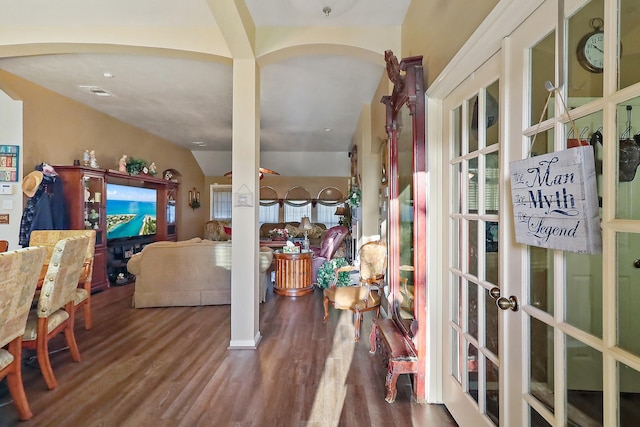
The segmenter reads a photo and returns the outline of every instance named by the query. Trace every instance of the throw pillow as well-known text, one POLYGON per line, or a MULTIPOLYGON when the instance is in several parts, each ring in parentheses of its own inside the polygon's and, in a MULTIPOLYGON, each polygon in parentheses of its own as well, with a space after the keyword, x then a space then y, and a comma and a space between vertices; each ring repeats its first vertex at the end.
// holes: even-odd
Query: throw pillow
POLYGON ((309 229, 308 236, 310 238, 320 238, 322 234, 325 230, 321 227, 317 225, 313 225, 313 227, 310 231, 309 229))
POLYGON ((300 235, 300 231, 297 227, 290 224, 287 224, 285 227, 286 231, 287 230, 290 237, 299 237, 300 235))

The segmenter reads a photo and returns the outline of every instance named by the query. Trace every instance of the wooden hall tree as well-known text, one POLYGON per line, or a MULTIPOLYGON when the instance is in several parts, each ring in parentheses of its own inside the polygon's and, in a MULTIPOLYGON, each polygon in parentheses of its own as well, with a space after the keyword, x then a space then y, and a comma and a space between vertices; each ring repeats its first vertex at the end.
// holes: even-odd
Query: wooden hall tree
POLYGON ((389 291, 387 311, 391 321, 379 322, 377 335, 385 335, 386 347, 395 347, 388 343, 394 340, 387 335, 400 336, 400 348, 386 348, 391 353, 406 355, 398 358, 396 367, 390 359, 387 381, 387 401, 392 402, 395 397, 395 382, 398 374, 411 372, 413 376, 413 390, 416 401, 425 402, 426 360, 426 274, 426 160, 424 82, 421 56, 405 58, 399 63, 391 51, 385 51, 385 58, 388 77, 394 83, 393 94, 383 97, 382 101, 386 106, 386 129, 389 141, 387 154, 389 161, 388 183, 389 187, 388 236, 389 255, 388 270, 389 291))

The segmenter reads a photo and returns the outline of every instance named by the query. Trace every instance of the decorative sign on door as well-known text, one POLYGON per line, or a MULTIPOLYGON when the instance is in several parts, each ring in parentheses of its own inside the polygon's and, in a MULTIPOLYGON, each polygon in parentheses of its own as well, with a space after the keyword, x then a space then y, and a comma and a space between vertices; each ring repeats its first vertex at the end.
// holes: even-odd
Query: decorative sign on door
POLYGON ((512 201, 515 220, 516 241, 523 244, 582 253, 593 254, 602 252, 602 242, 593 148, 589 146, 582 146, 512 162, 510 166, 512 201))

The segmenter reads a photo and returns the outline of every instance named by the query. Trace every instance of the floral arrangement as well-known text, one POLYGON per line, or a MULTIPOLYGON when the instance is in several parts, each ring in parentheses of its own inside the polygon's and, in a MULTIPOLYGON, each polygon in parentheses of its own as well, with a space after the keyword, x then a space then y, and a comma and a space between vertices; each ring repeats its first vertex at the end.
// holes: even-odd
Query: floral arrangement
POLYGON ((269 236, 270 236, 272 240, 287 240, 289 236, 289 231, 285 228, 275 228, 269 231, 269 236))
POLYGON ((361 191, 358 187, 354 187, 351 192, 346 201, 346 203, 350 205, 352 207, 356 208, 360 206, 361 200, 361 191))
MULTIPOLYGON (((349 265, 345 258, 333 258, 335 259, 328 260, 323 263, 318 270, 317 277, 317 283, 318 287, 324 289, 330 286, 333 282, 335 278, 334 270, 341 267, 349 265)), ((336 285, 338 287, 348 286, 350 282, 349 272, 339 272, 338 279, 336 285)))

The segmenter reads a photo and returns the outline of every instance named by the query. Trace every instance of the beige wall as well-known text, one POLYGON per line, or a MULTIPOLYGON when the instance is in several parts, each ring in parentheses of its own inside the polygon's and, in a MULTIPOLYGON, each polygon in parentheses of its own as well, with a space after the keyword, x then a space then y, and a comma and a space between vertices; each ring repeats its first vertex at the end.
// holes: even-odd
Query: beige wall
POLYGON ((180 172, 180 194, 178 218, 178 236, 180 240, 201 235, 206 215, 204 208, 194 211, 186 205, 186 196, 188 189, 195 187, 203 191, 204 176, 190 151, 173 144, 53 92, 4 71, 0 69, 0 89, 11 95, 15 99, 23 101, 24 133, 23 157, 24 161, 23 175, 33 170, 35 166, 43 162, 55 165, 71 165, 74 159, 81 159, 85 149, 95 150, 99 167, 107 169, 117 169, 118 160, 123 154, 144 159, 150 162, 155 162, 160 173, 165 169, 172 168, 180 172))
POLYGON ((412 0, 402 27, 402 52, 395 52, 398 59, 402 57, 423 55, 424 76, 426 87, 435 80, 449 62, 496 5, 498 0, 469 1, 465 0, 446 0, 428 1, 412 0))

